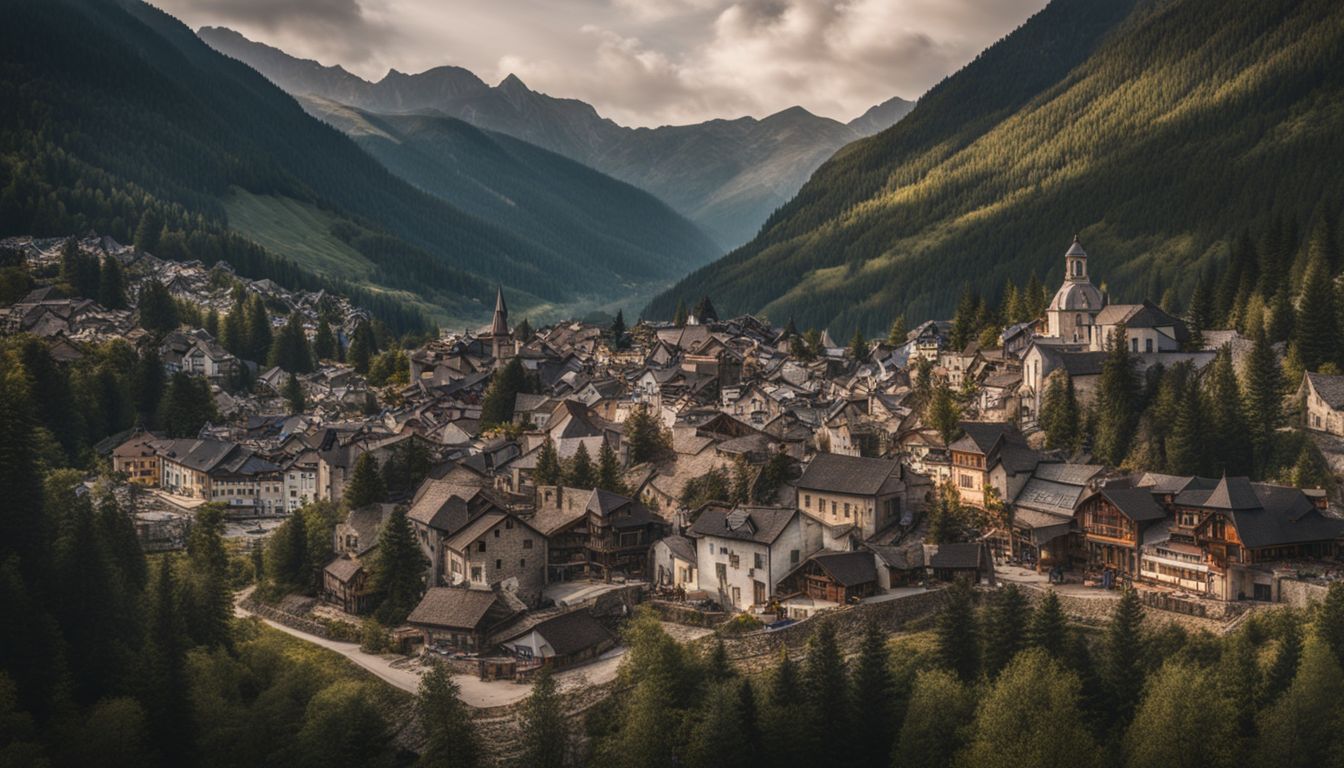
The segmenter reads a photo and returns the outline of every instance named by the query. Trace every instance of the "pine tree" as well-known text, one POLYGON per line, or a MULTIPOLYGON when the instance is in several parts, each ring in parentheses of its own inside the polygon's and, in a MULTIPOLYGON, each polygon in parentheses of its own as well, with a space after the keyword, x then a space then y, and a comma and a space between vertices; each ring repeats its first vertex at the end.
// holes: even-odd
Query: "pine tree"
POLYGON ((1280 768, 1311 768, 1330 764, 1341 748, 1341 718, 1339 704, 1339 692, 1344 686, 1344 675, 1333 655, 1321 641, 1313 638, 1305 645, 1299 670, 1286 691, 1273 705, 1262 711, 1258 719, 1260 734, 1252 764, 1280 768))
POLYGON ((718 683, 735 676, 736 672, 727 656, 726 646, 720 636, 711 648, 705 663, 705 670, 706 678, 712 683, 718 683))
POLYGON ((514 357, 506 364, 496 370, 482 402, 481 423, 483 429, 511 423, 513 419, 517 395, 527 390, 526 373, 519 358, 514 357))
POLYGON ((1211 451, 1212 468, 1217 472, 1235 476, 1247 474, 1250 470, 1250 459, 1246 441, 1247 430, 1242 409, 1242 397, 1229 350, 1225 348, 1219 351, 1206 376, 1209 410, 1207 415, 1208 431, 1207 443, 1211 451))
POLYGON ((738 685, 738 708, 741 722, 743 737, 743 742, 747 748, 750 755, 761 755, 762 743, 759 709, 754 685, 749 677, 743 676, 738 685))
POLYGON ((772 765, 799 766, 806 765, 803 756, 793 743, 803 729, 804 711, 803 696, 797 665, 788 655, 787 650, 782 648, 779 660, 769 684, 769 694, 763 721, 763 739, 768 762, 772 765))
POLYGON ((563 470, 553 442, 548 434, 539 450, 534 476, 534 480, 537 485, 559 485, 563 480, 563 470))
POLYGON ((1069 630, 1057 593, 1050 588, 1033 611, 1027 631, 1027 641, 1030 646, 1042 649, 1052 658, 1063 658, 1067 649, 1069 630))
POLYGON ((134 594, 142 593, 148 583, 148 566, 132 517, 121 510, 114 493, 107 492, 98 504, 98 521, 99 533, 106 545, 109 555, 123 582, 123 591, 134 594))
POLYGON ((313 356, 318 360, 333 360, 337 359, 336 339, 325 314, 319 315, 319 320, 313 343, 313 356))
POLYGON ((1031 649, 1021 654, 1009 664, 980 703, 972 728, 973 735, 961 758, 961 765, 989 768, 1012 768, 1029 765, 1039 768, 1093 768, 1101 765, 1101 755, 1096 743, 1084 722, 1079 707, 1081 688, 1079 680, 1039 650, 1031 649))
POLYGON ((191 375, 181 370, 173 375, 161 401, 158 423, 169 437, 196 437, 206 423, 218 420, 218 415, 208 383, 203 377, 191 375))
POLYGON ((1258 699, 1262 707, 1271 703, 1287 690, 1297 674, 1303 648, 1301 631, 1296 616, 1289 614, 1282 616, 1280 635, 1273 662, 1266 672, 1258 699))
POLYGON ((309 569, 308 538, 305 515, 294 513, 270 535, 265 546, 265 574, 271 588, 277 592, 292 590, 307 591, 313 579, 309 569))
POLYGON ((425 742, 416 765, 422 768, 475 768, 483 763, 483 750, 469 711, 460 698, 460 690, 444 664, 431 664, 429 670, 422 676, 415 704, 418 719, 424 732, 425 742))
POLYGON ((295 311, 290 316, 279 333, 273 338, 268 355, 268 365, 277 366, 288 373, 308 373, 314 370, 313 356, 303 328, 301 316, 295 311))
POLYGON ((950 444, 952 440, 959 433, 960 409, 950 388, 945 380, 940 379, 933 387, 930 400, 926 409, 926 422, 938 432, 945 446, 950 444))
POLYGON ((604 439, 600 448, 597 471, 597 487, 619 494, 626 494, 626 488, 622 477, 620 464, 615 452, 608 441, 604 439))
POLYGON ((895 346, 903 345, 906 341, 907 331, 905 317, 903 314, 898 314, 892 321, 888 331, 887 340, 888 344, 895 346))
POLYGON ((1206 443, 1206 420, 1203 413, 1204 406, 1197 378, 1191 376, 1185 385, 1166 443, 1167 472, 1178 475, 1194 475, 1202 473, 1207 468, 1206 443))
POLYGON ((1078 447, 1081 428, 1080 419, 1080 411, 1072 378, 1061 371, 1051 375, 1049 384, 1042 402, 1039 424, 1045 432, 1046 447, 1073 450, 1078 447))
POLYGON ((1201 349, 1205 346, 1203 331, 1212 328, 1214 308, 1213 303, 1214 298, 1206 283, 1203 279, 1197 279, 1190 301, 1187 322, 1190 333, 1188 348, 1195 350, 1201 349))
POLYGON ((519 717, 523 750, 521 765, 538 768, 564 768, 571 764, 571 754, 572 746, 560 696, 550 668, 543 666, 539 671, 533 683, 532 692, 523 704, 519 717))
POLYGON ((1123 324, 1117 327, 1107 342, 1107 349, 1096 397, 1097 409, 1097 422, 1093 453, 1103 462, 1118 466, 1123 462, 1129 450, 1138 416, 1139 404, 1138 384, 1134 369, 1134 363, 1126 342, 1126 330, 1123 324))
POLYGON ((184 587, 191 592, 191 611, 187 613, 188 631, 197 644, 215 647, 228 647, 231 643, 231 621, 233 614, 233 596, 229 581, 229 558, 224 546, 224 513, 218 505, 206 504, 197 511, 187 542, 187 563, 189 567, 189 581, 184 587))
POLYGON ((522 321, 514 328, 514 336, 520 344, 524 344, 530 341, 534 335, 534 331, 531 326, 528 318, 524 317, 522 321))
POLYGON ((857 766, 876 766, 882 764, 890 751, 893 740, 891 729, 893 718, 892 693, 893 683, 888 665, 887 637, 875 621, 870 620, 865 626, 857 659, 852 670, 850 688, 850 736, 848 740, 853 746, 853 764, 857 766))
POLYGON ((743 731, 736 686, 720 683, 712 686, 700 708, 700 719, 692 729, 687 747, 687 764, 693 768, 746 768, 754 764, 756 756, 748 751, 743 731))
POLYGON ((857 361, 861 361, 866 358, 868 353, 867 343, 860 328, 856 328, 848 349, 849 355, 857 361))
POLYGON ((1000 673, 1024 646, 1027 632, 1027 600, 1016 585, 1009 585, 995 593, 986 612, 984 634, 984 661, 985 671, 992 680, 1000 673))
POLYGON ((420 599, 423 588, 424 560, 403 506, 397 506, 389 517, 379 535, 378 547, 372 564, 371 589, 380 601, 375 615, 384 625, 393 626, 401 624, 420 599))
POLYGON ((1275 434, 1284 421, 1281 373, 1278 360, 1263 329, 1256 329, 1253 335, 1254 345, 1246 363, 1245 382, 1243 401, 1247 434, 1252 451, 1252 461, 1257 476, 1263 476, 1269 471, 1275 434))
POLYGON ((99 274, 98 297, 99 304, 109 309, 122 309, 126 307, 125 284, 125 278, 120 264, 116 259, 109 257, 103 260, 102 267, 99 274))
POLYGON ((648 462, 659 462, 670 457, 672 453, 671 436, 647 404, 640 404, 633 409, 625 423, 628 460, 632 466, 648 462))
POLYGON ((194 738, 192 711, 188 697, 190 685, 186 667, 187 638, 180 605, 179 588, 173 575, 173 557, 162 556, 150 590, 143 700, 149 713, 156 744, 162 754, 164 765, 189 765, 194 738))
POLYGON ((754 493, 751 500, 763 503, 775 502, 778 490, 789 483, 793 459, 782 449, 771 454, 770 458, 762 469, 755 484, 754 493))
POLYGON ((978 320, 982 310, 982 300, 968 284, 963 290, 953 320, 953 325, 950 340, 950 344, 953 349, 959 351, 964 349, 976 336, 980 327, 978 320))
MULTIPOLYGON (((1295 316, 1289 285, 1285 281, 1271 300, 1267 309, 1266 331, 1272 342, 1280 342, 1287 341, 1294 337, 1295 316)), ((1333 317, 1330 324, 1333 325, 1333 317)))
POLYGON ((262 299, 259 295, 253 294, 247 301, 244 319, 245 349, 244 359, 260 362, 266 360, 273 340, 269 314, 262 299))
POLYGON ((1344 665, 1344 582, 1332 581, 1320 606, 1315 623, 1316 634, 1335 657, 1336 661, 1344 665))
POLYGON ((1339 342, 1340 334, 1334 298, 1335 291, 1324 252, 1320 249, 1310 260, 1303 280, 1301 293, 1298 303, 1294 340, 1304 368, 1309 371, 1318 371, 1324 363, 1339 361, 1339 342))
POLYGON ((1232 720, 1241 736, 1237 741, 1244 746, 1250 742, 1255 730, 1255 722, 1258 711, 1256 699, 1261 685, 1261 676, 1256 650, 1244 628, 1225 637, 1224 646, 1217 671, 1218 694, 1227 701, 1232 709, 1232 720))
POLYGON ((595 487, 597 483, 597 475, 585 444, 581 442, 570 461, 566 476, 565 484, 570 487, 584 489, 590 489, 595 487))
POLYGON ((972 591, 970 586, 958 580, 947 590, 948 598, 945 608, 938 616, 936 625, 937 645, 937 656, 942 666, 954 673, 964 682, 971 682, 978 676, 980 669, 979 631, 976 622, 972 591))
POLYGON ((176 303, 165 287, 155 279, 151 278, 142 284, 137 304, 139 323, 145 329, 160 335, 176 329, 180 323, 176 303))
POLYGON ((618 309, 617 314, 610 329, 613 348, 618 350, 624 348, 626 328, 623 316, 623 311, 618 309))
POLYGON ((681 328, 685 326, 687 322, 687 310, 683 300, 678 299, 674 313, 673 324, 676 328, 681 328))
POLYGON ((1105 681, 1109 692, 1114 713, 1120 722, 1127 723, 1134 712, 1143 688, 1145 671, 1142 660, 1144 638, 1142 628, 1143 615, 1140 600, 1135 590, 1126 588, 1114 608, 1105 636, 1105 681))
POLYGON ((894 768, 948 768, 966 739, 966 724, 975 713, 975 699, 963 683, 953 674, 942 669, 920 671, 915 680, 904 719, 894 745, 890 765, 894 768))
POLYGON ((1230 768, 1237 762, 1238 753, 1235 747, 1238 735, 1235 711, 1230 701, 1221 695, 1215 675, 1201 668, 1169 661, 1153 677, 1125 737, 1126 764, 1132 768, 1144 768, 1148 766, 1170 766, 1174 768, 1230 768), (1198 738, 1191 739, 1191 734, 1199 734, 1198 738))
POLYGON ((353 332, 347 353, 347 361, 357 373, 364 374, 368 373, 370 363, 377 350, 372 331, 366 322, 360 321, 353 332))
POLYGON ((357 509, 378 502, 384 501, 387 497, 387 489, 379 469, 378 461, 371 452, 363 452, 357 459, 350 479, 345 486, 342 499, 348 508, 357 509))
POLYGON ((292 372, 287 378, 282 393, 288 406, 289 413, 294 414, 301 414, 305 412, 306 408, 306 402, 303 389, 301 384, 295 375, 292 372))

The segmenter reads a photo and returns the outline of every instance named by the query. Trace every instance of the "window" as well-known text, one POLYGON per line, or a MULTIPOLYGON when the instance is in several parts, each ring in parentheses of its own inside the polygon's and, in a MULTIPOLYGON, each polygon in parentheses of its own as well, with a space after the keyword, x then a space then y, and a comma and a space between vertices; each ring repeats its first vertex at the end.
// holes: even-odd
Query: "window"
POLYGON ((966 489, 970 489, 974 487, 974 480, 970 475, 964 474, 959 474, 959 487, 966 489))
POLYGON ((497 559, 495 562, 495 567, 497 571, 502 569, 502 559, 497 559))
POLYGON ((850 504, 848 503, 843 504, 844 516, 848 520, 850 517, 850 504))
POLYGON ((811 498, 810 494, 804 494, 804 507, 810 509, 811 507, 811 498))
POLYGON ((796 549, 790 551, 790 563, 795 565, 799 562, 800 556, 800 551, 796 549))
POLYGON ((472 572, 471 577, 472 581, 479 582, 482 580, 482 570, 480 566, 472 566, 472 572))
POLYGON ((477 552, 486 552, 486 541, 477 541, 477 552))
POLYGON ((837 501, 832 500, 830 504, 831 510, 831 514, 834 515, 837 513, 837 501))
POLYGON ((1150 337, 1145 340, 1145 352, 1151 353, 1153 350, 1153 341, 1150 337))
POLYGON ((754 553, 754 568, 759 569, 764 568, 764 559, 763 555, 759 553, 754 553))
POLYGON ((731 554, 729 558, 730 564, 734 569, 740 568, 740 560, 739 555, 735 554, 731 554))
POLYGON ((1131 352, 1139 352, 1138 343, 1138 338, 1131 338, 1131 352))
POLYGON ((522 547, 524 549, 532 549, 533 542, 530 538, 523 540, 522 547))
POLYGON ((500 529, 496 528, 493 532, 495 538, 499 538, 500 536, 500 529))
POLYGON ((506 518, 505 525, 505 529, 513 529, 513 522, 511 518, 506 518))
POLYGON ((521 558, 519 562, 520 568, 525 568, 526 566, 526 560, 525 558, 521 558))

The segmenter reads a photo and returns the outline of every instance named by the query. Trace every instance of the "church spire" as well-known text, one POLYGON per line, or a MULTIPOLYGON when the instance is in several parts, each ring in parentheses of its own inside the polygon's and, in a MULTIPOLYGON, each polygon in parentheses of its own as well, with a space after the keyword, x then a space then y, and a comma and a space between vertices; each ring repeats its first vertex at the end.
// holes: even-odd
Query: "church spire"
POLYGON ((510 332, 508 324, 508 313, 502 291, 502 285, 497 290, 496 304, 491 329, 491 334, 497 337, 508 336, 510 332))

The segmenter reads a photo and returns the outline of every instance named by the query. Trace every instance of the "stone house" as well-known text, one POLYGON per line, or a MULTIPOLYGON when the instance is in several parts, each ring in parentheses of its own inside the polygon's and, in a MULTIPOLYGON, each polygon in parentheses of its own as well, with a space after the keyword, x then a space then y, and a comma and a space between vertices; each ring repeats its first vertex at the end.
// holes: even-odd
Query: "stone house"
POLYGON ((480 515, 444 541, 441 550, 444 561, 441 572, 445 580, 452 586, 464 585, 472 589, 500 589, 511 592, 529 606, 539 605, 546 580, 547 547, 546 537, 522 519, 498 510, 491 510, 480 515))
POLYGON ((1334 375, 1306 372, 1296 394, 1302 403, 1306 429, 1344 437, 1344 375, 1334 375))
POLYGON ((739 506, 730 510, 714 507, 705 508, 686 534, 696 542, 696 576, 699 589, 707 591, 728 609, 743 610, 763 606, 775 597, 780 581, 803 562, 805 558, 822 548, 822 523, 792 508, 739 506))
POLYGON ((903 522, 912 515, 908 497, 908 487, 899 460, 858 457, 821 453, 813 458, 795 484, 797 489, 796 508, 802 514, 824 526, 826 549, 850 549, 850 538, 865 539, 894 523, 903 522))

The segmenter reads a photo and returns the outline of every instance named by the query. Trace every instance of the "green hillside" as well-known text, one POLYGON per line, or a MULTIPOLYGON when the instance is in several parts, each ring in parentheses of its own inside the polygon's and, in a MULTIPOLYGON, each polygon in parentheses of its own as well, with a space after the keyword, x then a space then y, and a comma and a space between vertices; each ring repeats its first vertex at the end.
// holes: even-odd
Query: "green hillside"
POLYGON ((463 211, 531 241, 565 248, 569 265, 591 278, 590 294, 611 296, 613 285, 660 283, 660 288, 721 254, 708 237, 662 202, 650 194, 562 156, 506 135, 483 130, 455 118, 414 114, 376 114, 315 97, 299 97, 307 112, 343 131, 393 173, 463 211))
POLYGON ((6 21, 0 31, 0 199, 0 234, 58 235, 95 229, 170 258, 228 259, 241 273, 293 285, 351 288, 355 298, 397 325, 418 324, 388 292, 413 292, 443 320, 484 318, 494 284, 504 283, 516 308, 589 300, 595 291, 618 296, 629 278, 627 261, 610 254, 604 263, 588 259, 587 245, 519 236, 462 211, 396 177, 339 132, 307 115, 292 98, 248 67, 213 50, 173 18, 136 0, 15 0, 6 4, 6 21), (235 190, 280 201, 280 213, 326 224, 326 233, 268 239, 255 211, 229 202, 235 190), (356 274, 326 271, 334 261, 354 265, 362 259, 362 282, 379 292, 337 282, 356 274))
POLYGON ((1176 307, 1191 294, 1198 276, 1226 262, 1229 241, 1245 228, 1262 229, 1279 217, 1305 225, 1318 206, 1336 214, 1344 200, 1344 184, 1337 169, 1344 152, 1344 5, 1328 0, 1272 0, 1231 6, 1214 0, 1057 0, 927 94, 909 116, 883 134, 851 144, 818 170, 795 199, 774 214, 754 241, 694 274, 650 304, 649 316, 670 317, 676 301, 709 294, 722 312, 757 311, 846 334, 855 327, 877 334, 900 312, 912 319, 949 315, 964 284, 996 298, 1010 280, 1022 285, 1033 273, 1050 284, 1058 280, 1062 254, 1076 231, 1092 256, 1091 270, 1117 298, 1164 297, 1176 307))

